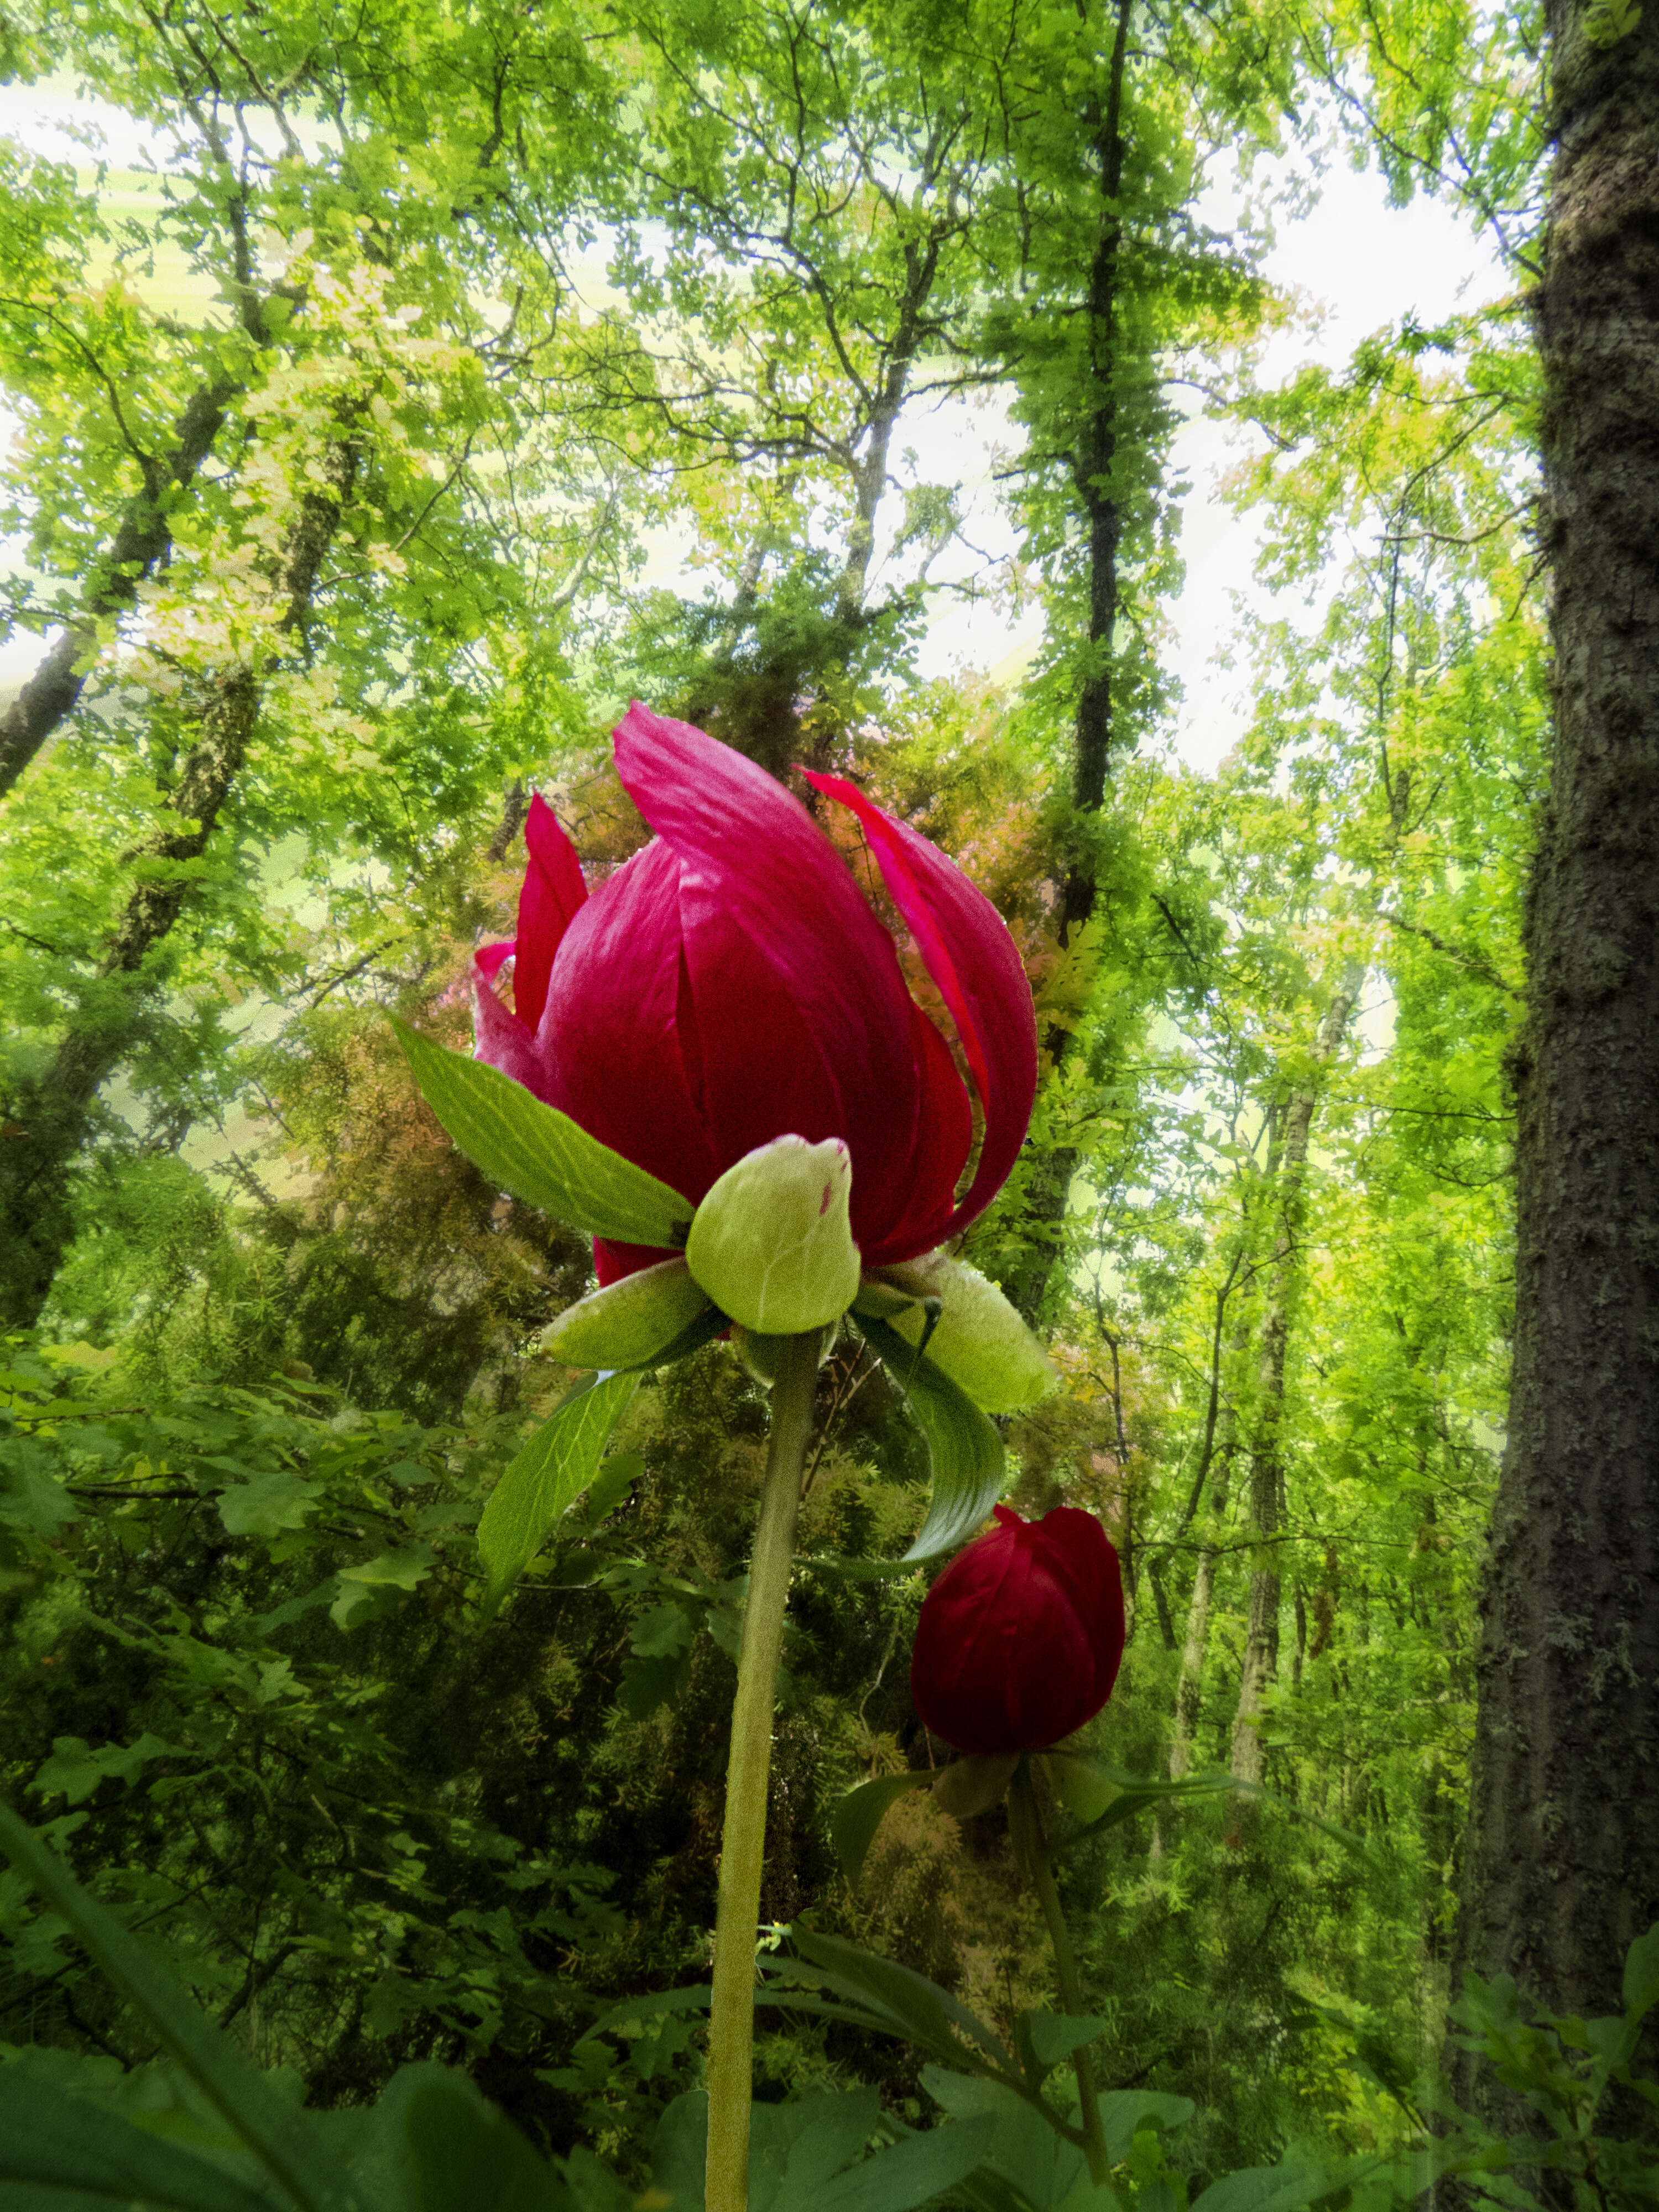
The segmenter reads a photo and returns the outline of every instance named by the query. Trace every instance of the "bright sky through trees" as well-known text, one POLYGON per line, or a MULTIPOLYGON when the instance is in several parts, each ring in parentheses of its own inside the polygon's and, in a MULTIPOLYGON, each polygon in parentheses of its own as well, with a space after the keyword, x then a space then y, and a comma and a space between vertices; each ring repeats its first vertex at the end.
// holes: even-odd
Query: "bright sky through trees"
MULTIPOLYGON (((1328 160, 1306 214, 1281 217, 1263 266, 1273 284, 1300 295, 1305 313, 1268 343, 1260 373, 1264 385, 1281 381, 1309 360, 1338 367, 1361 337, 1413 314, 1424 325, 1499 295, 1506 281, 1482 238, 1443 203, 1424 197, 1395 208, 1375 167, 1356 173, 1339 152, 1328 160)), ((1241 431, 1204 418, 1200 395, 1190 394, 1193 418, 1175 438, 1171 477, 1189 482, 1180 537, 1187 581, 1171 609, 1171 659, 1185 690, 1176 726, 1176 750, 1194 768, 1210 772, 1235 743, 1245 723, 1248 671, 1218 665, 1235 629, 1235 593, 1261 611, 1271 598, 1253 579, 1257 534, 1222 495, 1221 479, 1250 447, 1241 431)), ((900 445, 916 451, 923 478, 962 481, 967 538, 998 562, 1012 557, 1017 542, 994 474, 1011 434, 1000 401, 977 405, 958 400, 906 421, 900 445)), ((155 141, 131 118, 60 82, 0 87, 0 132, 52 157, 88 164, 88 149, 76 134, 91 125, 101 136, 100 157, 116 167, 139 167, 155 141)), ((918 665, 925 677, 973 667, 1013 680, 1034 651, 1042 618, 1035 610, 1012 612, 945 590, 935 596, 918 665)), ((647 582, 690 586, 683 534, 665 527, 653 534, 647 582)), ((0 645, 0 692, 22 680, 39 659, 40 641, 21 632, 0 645)), ((1241 203, 1236 186, 1217 179, 1199 207, 1202 218, 1220 228, 1237 218, 1241 203)), ((966 577, 980 564, 957 545, 935 570, 945 580, 966 577)), ((1279 165, 1286 175, 1306 164, 1297 151, 1279 165)), ((1259 167, 1257 196, 1275 173, 1266 161, 1259 167)))

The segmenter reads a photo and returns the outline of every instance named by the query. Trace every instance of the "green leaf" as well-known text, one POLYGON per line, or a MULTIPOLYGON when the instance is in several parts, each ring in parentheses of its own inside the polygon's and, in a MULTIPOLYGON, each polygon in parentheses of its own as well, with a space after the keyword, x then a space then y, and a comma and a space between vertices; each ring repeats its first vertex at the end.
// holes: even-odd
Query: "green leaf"
POLYGON ((1091 2016, 1076 2016, 1038 2012, 1020 2016, 1024 2036, 1038 2066, 1048 2071, 1059 2065, 1079 2048, 1099 2037, 1108 2024, 1104 2020, 1091 2016))
POLYGON ((300 1528, 321 1500, 324 1486, 279 1469, 259 1473, 221 1492, 218 1501, 219 1516, 229 1534, 268 1537, 300 1528))
POLYGON ((1194 2117, 1197 2108, 1192 2100, 1174 2094, 1143 2089, 1103 2093, 1099 2101, 1109 2157, 1115 2163, 1127 2157, 1136 2134, 1150 2121, 1164 2130, 1186 2126, 1194 2117))
POLYGON ((1191 2212, 1294 2212, 1329 2193, 1340 2179, 1320 2166, 1297 2160, 1270 2167, 1243 2168, 1221 2177, 1203 2191, 1192 2204, 1191 2212))
POLYGON ((962 1544, 979 1529, 1000 1495, 1006 1474, 1002 1440, 988 1419, 959 1387, 882 1321, 861 1315, 856 1324, 872 1352, 880 1357, 908 1398, 927 1441, 933 1472, 933 1492, 928 1513, 914 1542, 897 1561, 877 1562, 842 1558, 814 1559, 811 1564, 861 1579, 906 1572, 962 1544))
POLYGON ((591 1374, 579 1381, 503 1472, 486 1505, 479 1526, 479 1548, 490 1577, 484 1608, 492 1613, 568 1505, 592 1481, 604 1447, 638 1386, 636 1374, 591 1374))
MULTIPOLYGON (((994 2131, 990 2123, 978 2120, 905 2136, 896 2144, 861 2155, 881 2121, 879 2098, 873 2090, 820 2093, 780 2104, 757 2103, 752 2107, 747 2198, 748 2212, 912 2212, 966 2178, 980 2162, 994 2131)), ((704 2203, 703 2180, 707 2133, 707 2094, 699 2090, 684 2093, 670 2106, 659 2129, 653 2167, 657 2185, 672 2195, 672 2212, 699 2212, 704 2203)))
POLYGON ((306 2212, 325 2212, 355 2203, 344 2173, 316 2147, 306 2119, 281 2104, 260 2073, 152 1960, 114 1915, 79 1885, 62 1861, 9 1808, 0 1804, 0 1846, 65 1919, 99 1967, 253 2154, 306 2212))
POLYGON ((270 2198, 236 2180, 224 2168, 171 2143, 87 2099, 63 2092, 25 2061, 0 2065, 0 2208, 15 2212, 78 2212, 82 2205, 104 2208, 131 2203, 167 2208, 167 2212, 271 2212, 270 2198))
POLYGON ((577 1302, 555 1322, 542 1340, 542 1350, 573 1366, 609 1371, 642 1368, 657 1364, 689 1328, 710 1310, 708 1296, 691 1277, 685 1259, 677 1258, 630 1274, 577 1302))
POLYGON ((423 1097, 454 1141, 491 1179, 550 1214, 604 1237, 656 1247, 684 1245, 696 1209, 690 1201, 587 1133, 579 1125, 489 1064, 437 1045, 395 1017, 390 1017, 423 1097))
POLYGON ((852 1163, 845 1143, 835 1138, 814 1144, 788 1134, 750 1152, 721 1175, 698 1205, 685 1248, 691 1275, 719 1307, 745 1328, 764 1335, 795 1336, 828 1326, 848 1310, 859 1290, 860 1259, 848 1224, 852 1163))
POLYGON ((938 1771, 934 1783, 934 1799, 943 1810, 959 1820, 975 1817, 1002 1801, 1018 1765, 1020 1753, 971 1753, 962 1755, 938 1771))
POLYGON ((393 2076, 370 2113, 350 2166, 363 2202, 393 2212, 573 2212, 572 2198, 562 2181, 506 2115, 488 2102, 465 2074, 430 2061, 406 2064, 393 2076))
POLYGON ((847 1881, 856 1883, 878 1826, 893 1803, 916 1789, 930 1786, 936 1778, 930 1771, 877 1777, 847 1793, 838 1801, 832 1815, 830 1832, 832 1845, 847 1881))
MULTIPOLYGON (((917 2044, 918 2047, 958 2066, 977 2064, 1018 2080, 1012 2054, 996 2032, 939 1986, 910 1970, 835 1938, 798 1928, 793 1939, 797 1955, 785 1962, 788 1972, 844 1998, 867 2014, 871 2025, 917 2044)), ((766 2002, 781 2002, 769 1984, 766 2002)))
POLYGON ((69 1736, 53 1738, 53 1754, 40 1767, 28 1787, 42 1796, 62 1793, 70 1807, 79 1804, 94 1792, 103 1779, 114 1775, 131 1788, 149 1760, 161 1757, 191 1756, 181 1747, 147 1731, 131 1746, 105 1745, 93 1752, 83 1739, 69 1736))
POLYGON ((1632 1943, 1626 1957, 1623 1977, 1622 1996, 1628 2025, 1638 2023, 1659 2000, 1659 1922, 1632 1943))
POLYGON ((994 2131, 985 2154, 991 2172, 1018 2189, 1021 2212, 1055 2212, 1088 2178, 1085 2153, 1060 2133, 1042 2101, 1004 2082, 932 2064, 921 2069, 921 2083, 938 2105, 961 2123, 983 2118, 990 2123, 994 2131))
POLYGON ((1070 1818, 1080 1826, 1088 1826, 1100 1819, 1123 1791, 1123 1784, 1099 1762, 1082 1754, 1052 1751, 1036 1755, 1056 1798, 1070 1818))

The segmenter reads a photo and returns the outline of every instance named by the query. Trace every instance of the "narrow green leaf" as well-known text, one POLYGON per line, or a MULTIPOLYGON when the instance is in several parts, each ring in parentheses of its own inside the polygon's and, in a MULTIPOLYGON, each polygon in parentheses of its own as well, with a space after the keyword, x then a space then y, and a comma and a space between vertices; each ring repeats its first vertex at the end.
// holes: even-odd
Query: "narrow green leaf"
POLYGON ((838 1558, 814 1559, 811 1564, 861 1579, 908 1572, 966 1541, 987 1519, 1004 1487, 1006 1468, 1002 1440, 988 1418, 957 1385, 886 1324, 872 1316, 859 1316, 856 1327, 906 1394, 927 1437, 933 1469, 933 1498, 921 1529, 905 1553, 897 1561, 878 1562, 838 1558))
POLYGON ((605 1444, 637 1388, 638 1375, 627 1372, 589 1375, 580 1379, 505 1469, 486 1505, 479 1525, 479 1548, 490 1577, 484 1607, 493 1612, 568 1506, 592 1482, 605 1444))
POLYGON ((567 1115, 549 1106, 492 1066, 437 1045, 392 1016, 393 1026, 425 1100, 458 1146, 493 1180, 550 1214, 604 1237, 669 1249, 684 1243, 696 1208, 669 1187, 599 1142, 567 1115))
POLYGON ((246 2186, 218 2166, 171 2143, 86 2099, 64 2093, 25 2062, 0 2066, 0 2208, 38 2200, 44 2206, 67 2207, 79 2196, 103 2206, 135 2200, 173 2212, 271 2212, 270 2197, 246 2186))
POLYGON ((258 2160, 305 2212, 325 2212, 355 2203, 345 2174, 313 2144, 306 2118, 283 2106, 240 2050, 149 1958, 114 1915, 80 1886, 62 1860, 8 1808, 0 1804, 0 1846, 64 1918, 95 1963, 258 2160))
POLYGON ((918 1788, 930 1786, 936 1777, 929 1771, 877 1777, 843 1796, 836 1806, 831 1820, 831 1842, 842 1871, 848 1882, 856 1882, 875 1833, 886 1813, 898 1799, 918 1788))

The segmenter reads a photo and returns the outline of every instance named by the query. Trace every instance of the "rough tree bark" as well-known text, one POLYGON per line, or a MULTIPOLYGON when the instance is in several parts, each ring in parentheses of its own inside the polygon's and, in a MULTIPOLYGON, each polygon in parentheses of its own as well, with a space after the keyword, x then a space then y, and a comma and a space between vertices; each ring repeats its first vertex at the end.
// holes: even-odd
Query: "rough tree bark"
MULTIPOLYGON (((259 665, 232 664, 209 680, 197 720, 195 738, 166 806, 168 819, 133 857, 142 863, 173 863, 160 872, 140 871, 100 959, 95 987, 62 1039, 45 1074, 9 1102, 10 1126, 0 1153, 0 1322, 13 1328, 31 1328, 38 1318, 74 1232, 72 1172, 91 1133, 94 1102, 100 1086, 126 1060, 143 1037, 154 987, 146 971, 151 953, 170 933, 185 905, 191 880, 182 866, 204 854, 246 758, 258 721, 269 659, 259 665)), ((329 448, 325 470, 327 487, 303 499, 276 584, 286 603, 277 629, 283 638, 302 639, 316 585, 357 469, 360 449, 345 439, 329 448)))
POLYGON ((1585 0, 1550 0, 1555 167, 1536 316, 1544 377, 1542 532, 1553 574, 1554 757, 1526 917, 1530 1007, 1511 1069, 1518 1113, 1515 1353, 1510 1425, 1482 1590, 1476 1734, 1458 1964, 1510 1975, 1553 2008, 1585 2015, 1617 2010, 1623 1951, 1659 1914, 1659 8, 1644 7, 1635 29, 1606 47, 1589 41, 1585 0))

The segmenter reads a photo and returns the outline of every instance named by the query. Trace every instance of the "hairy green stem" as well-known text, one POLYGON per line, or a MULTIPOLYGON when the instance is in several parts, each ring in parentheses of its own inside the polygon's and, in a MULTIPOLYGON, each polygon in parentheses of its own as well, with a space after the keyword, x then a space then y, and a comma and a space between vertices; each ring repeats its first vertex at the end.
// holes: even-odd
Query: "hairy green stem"
MULTIPOLYGON (((1022 1756, 1011 1783, 1008 1802, 1011 1829, 1016 1851, 1033 1881, 1045 1917, 1054 1955, 1061 2005, 1066 2014, 1080 2018, 1085 2011, 1075 1954, 1050 1861, 1028 1759, 1022 1756)), ((1105 2183, 1109 2167, 1092 2060, 1086 2046, 1079 2046, 1073 2054, 1087 2161, 1093 2181, 1105 2183)))
POLYGON ((752 2080, 753 1990, 775 1683, 803 1468, 810 1440, 822 1331, 777 1340, 769 1458, 750 1573, 732 1718, 720 1865, 708 2059, 708 2126, 706 2180, 706 2212, 746 2212, 748 2154, 752 2080))

